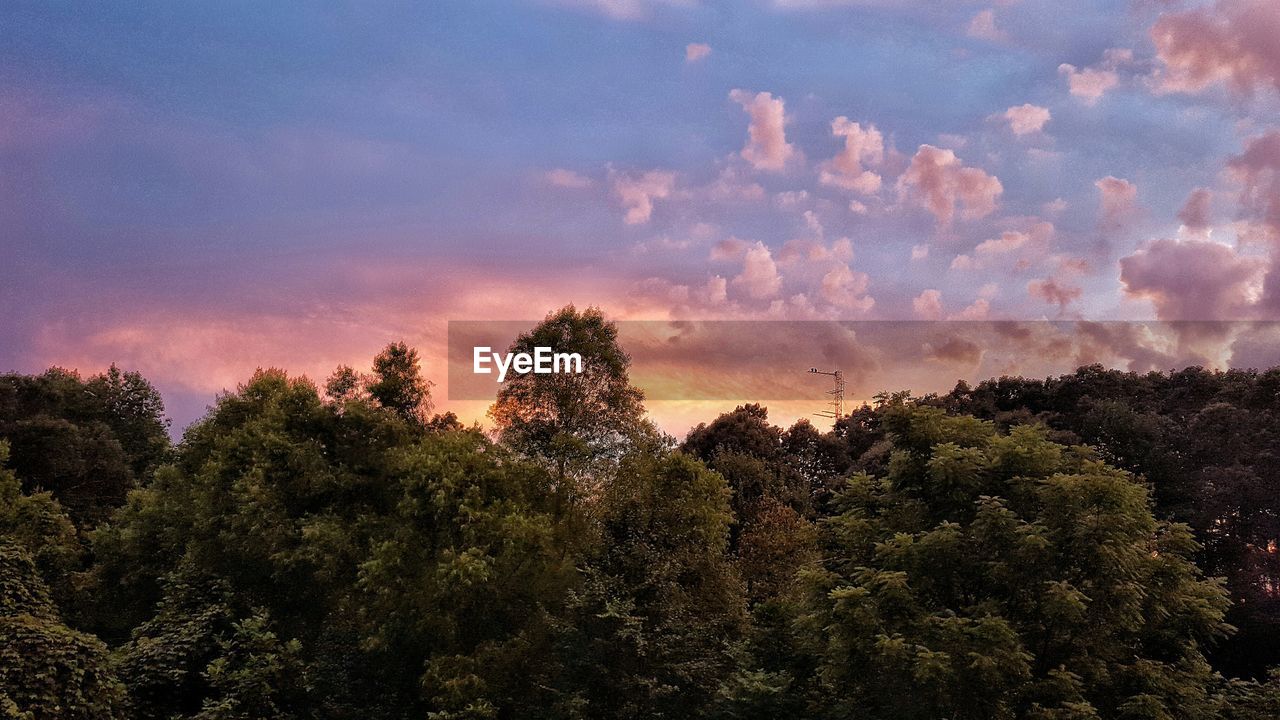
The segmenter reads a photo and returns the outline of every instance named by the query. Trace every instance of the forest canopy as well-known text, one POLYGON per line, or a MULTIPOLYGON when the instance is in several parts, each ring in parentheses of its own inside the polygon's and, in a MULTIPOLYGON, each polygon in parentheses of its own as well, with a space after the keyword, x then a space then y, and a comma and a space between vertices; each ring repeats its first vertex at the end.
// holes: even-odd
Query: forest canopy
POLYGON ((1134 374, 1094 366, 1049 379, 999 378, 937 396, 883 395, 820 430, 806 421, 778 428, 761 405, 745 404, 672 439, 649 422, 614 327, 598 310, 566 307, 516 341, 511 352, 548 340, 584 358, 584 374, 509 376, 491 412, 493 432, 434 412, 415 349, 394 342, 374 359, 368 375, 343 366, 320 384, 275 368, 257 371, 170 444, 161 395, 140 375, 115 368, 87 379, 66 370, 0 376, 0 717, 30 720, 434 719, 869 718, 874 720, 1156 718, 1247 720, 1280 716, 1280 613, 1279 370, 1134 374))

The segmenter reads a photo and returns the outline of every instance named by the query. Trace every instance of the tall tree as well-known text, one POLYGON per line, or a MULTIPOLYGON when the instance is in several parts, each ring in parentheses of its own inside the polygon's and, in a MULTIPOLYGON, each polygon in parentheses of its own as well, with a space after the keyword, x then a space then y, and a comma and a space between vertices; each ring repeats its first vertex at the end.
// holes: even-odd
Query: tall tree
POLYGON ((620 719, 698 717, 709 711, 720 679, 733 667, 733 649, 745 631, 745 596, 728 553, 729 492, 722 478, 688 455, 650 450, 631 453, 622 462, 614 479, 605 486, 600 515, 601 536, 596 555, 585 562, 583 587, 576 592, 562 639, 574 696, 581 704, 582 717, 620 719))
POLYGON ((508 350, 512 353, 534 353, 536 347, 548 347, 559 353, 578 353, 582 359, 582 373, 508 374, 489 413, 497 427, 502 441, 520 452, 551 461, 560 478, 577 469, 589 468, 595 460, 619 458, 631 437, 653 431, 644 420, 643 393, 629 383, 630 358, 618 343, 617 328, 598 308, 590 307, 580 312, 571 304, 553 313, 531 331, 520 335, 508 350))
POLYGON ((11 464, 28 492, 46 490, 56 497, 79 527, 89 528, 103 521, 116 508, 122 505, 129 490, 147 481, 152 470, 168 452, 167 424, 158 392, 137 373, 123 373, 113 366, 107 373, 84 381, 76 372, 53 368, 38 376, 0 375, 0 437, 11 444, 11 464))
MULTIPOLYGON (((372 375, 366 385, 366 391, 377 404, 391 411, 406 421, 420 426, 425 424, 431 408, 430 383, 422 377, 418 353, 403 342, 397 342, 389 345, 374 358, 372 375)), ((343 367, 335 377, 338 382, 337 390, 342 390, 343 381, 349 377, 349 373, 343 373, 343 367)))
POLYGON ((857 476, 838 498, 839 513, 824 522, 824 567, 807 574, 808 599, 798 627, 817 666, 812 686, 816 702, 837 714, 897 720, 1120 717, 1202 718, 1214 716, 1213 676, 1200 650, 1228 630, 1222 619, 1227 597, 1218 584, 1205 580, 1189 558, 1196 548, 1186 527, 1154 519, 1146 490, 1129 475, 1104 464, 1085 449, 1063 447, 1045 439, 1043 431, 1027 425, 1000 436, 991 425, 968 417, 946 417, 940 409, 902 406, 889 409, 884 419, 896 447, 887 477, 857 476))

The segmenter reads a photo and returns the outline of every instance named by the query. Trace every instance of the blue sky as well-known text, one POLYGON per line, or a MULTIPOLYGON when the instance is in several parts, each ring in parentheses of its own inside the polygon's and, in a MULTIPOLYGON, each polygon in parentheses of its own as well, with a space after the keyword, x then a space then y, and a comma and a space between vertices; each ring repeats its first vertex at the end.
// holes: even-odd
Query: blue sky
MULTIPOLYGON (((55 363, 94 371, 113 361, 145 370, 191 410, 261 365, 281 365, 317 376, 340 361, 360 365, 387 340, 404 338, 423 347, 428 372, 443 373, 442 326, 448 319, 533 319, 566 302, 600 305, 617 318, 968 319, 1274 319, 1269 284, 1278 219, 1280 158, 1264 141, 1275 128, 1280 51, 1256 38, 1280 24, 1280 5, 1259 0, 1101 2, 833 0, 521 0, 512 2, 119 4, 5 3, 0 14, 0 229, 1 369, 30 371, 55 363), (866 141, 850 175, 838 122, 866 141), (1208 191, 1188 215, 1195 190, 1208 191)), ((1230 344, 1185 349, 1187 359, 1230 362, 1230 344)))

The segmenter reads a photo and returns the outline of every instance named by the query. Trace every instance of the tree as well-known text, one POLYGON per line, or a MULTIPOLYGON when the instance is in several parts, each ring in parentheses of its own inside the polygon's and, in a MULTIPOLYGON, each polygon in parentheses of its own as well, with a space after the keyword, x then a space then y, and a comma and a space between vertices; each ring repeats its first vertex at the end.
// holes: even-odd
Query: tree
POLYGON ((113 363, 105 373, 91 377, 85 385, 85 391, 101 403, 103 420, 112 430, 129 460, 135 480, 141 482, 165 459, 170 449, 169 426, 162 397, 153 385, 138 372, 121 370, 113 363))
POLYGON ((27 492, 50 491, 80 528, 92 528, 123 503, 129 490, 143 483, 169 450, 167 426, 159 393, 137 373, 123 373, 114 366, 106 373, 84 381, 77 373, 54 367, 39 376, 0 375, 0 439, 6 439, 11 447, 10 462, 27 492))
POLYGON ((25 549, 0 539, 0 708, 7 718, 29 718, 33 720, 110 720, 127 717, 125 692, 114 675, 106 649, 96 638, 73 630, 62 624, 45 586, 25 549))
POLYGON ((20 482, 12 472, 5 467, 8 459, 8 444, 0 440, 0 542, 7 541, 22 547, 32 559, 43 582, 51 589, 55 604, 65 612, 71 607, 74 594, 73 573, 80 570, 84 550, 73 523, 50 493, 44 492, 28 495, 22 492, 20 482))
POLYGON ((424 425, 431 407, 430 383, 421 376, 418 352, 402 342, 397 342, 389 345, 373 359, 373 375, 366 384, 366 390, 374 402, 414 425, 424 425))
POLYGON ((417 711, 442 719, 528 716, 556 705, 558 697, 545 689, 544 673, 553 673, 547 642, 549 623, 575 579, 574 559, 582 522, 543 468, 516 459, 475 431, 427 436, 400 456, 395 471, 401 494, 395 509, 379 521, 373 552, 360 565, 356 600, 367 623, 365 644, 376 661, 384 664, 383 687, 402 687, 417 711))
POLYGON ((960 387, 935 402, 955 412, 971 413, 1006 426, 1022 423, 1043 423, 1050 439, 1069 444, 1084 442, 1096 447, 1107 462, 1132 472, 1151 485, 1156 517, 1189 523, 1200 546, 1195 559, 1209 574, 1225 576, 1233 602, 1226 619, 1239 631, 1211 650, 1212 665, 1226 674, 1262 678, 1280 658, 1280 555, 1272 550, 1280 541, 1280 496, 1274 479, 1280 476, 1280 435, 1274 430, 1280 417, 1280 368, 1261 373, 1249 370, 1209 371, 1194 367, 1170 373, 1129 373, 1093 365, 1064 376, 1039 379, 1004 377, 982 382, 974 388, 960 387))
POLYGON ((572 470, 584 470, 600 459, 617 459, 634 436, 653 432, 644 420, 643 393, 631 385, 628 376, 630 358, 618 344, 616 325, 606 320, 599 309, 592 307, 580 312, 571 305, 553 313, 531 331, 520 335, 509 349, 510 353, 533 353, 536 347, 548 347, 559 353, 579 353, 584 367, 582 373, 508 374, 489 413, 496 425, 502 442, 528 455, 550 461, 562 479, 572 470))
POLYGON ((1222 587, 1203 578, 1190 559, 1196 547, 1185 526, 1155 520, 1145 488, 1128 475, 1093 458, 1086 449, 1062 447, 1047 440, 1042 429, 1021 425, 1005 436, 972 417, 947 417, 940 409, 904 406, 889 409, 884 418, 896 447, 887 477, 855 476, 838 498, 838 513, 822 523, 826 558, 821 569, 806 573, 807 599, 797 627, 817 667, 811 684, 822 705, 838 713, 897 720, 947 718, 1211 718, 1211 672, 1200 650, 1228 630, 1222 619, 1227 602, 1222 587))
POLYGON ((576 591, 561 639, 575 696, 580 699, 582 718, 700 717, 711 708, 720 679, 733 668, 733 649, 746 630, 745 597, 728 553, 729 493, 722 478, 686 454, 649 451, 633 452, 623 459, 615 477, 605 486, 600 518, 601 536, 596 555, 585 564, 583 586, 576 591))

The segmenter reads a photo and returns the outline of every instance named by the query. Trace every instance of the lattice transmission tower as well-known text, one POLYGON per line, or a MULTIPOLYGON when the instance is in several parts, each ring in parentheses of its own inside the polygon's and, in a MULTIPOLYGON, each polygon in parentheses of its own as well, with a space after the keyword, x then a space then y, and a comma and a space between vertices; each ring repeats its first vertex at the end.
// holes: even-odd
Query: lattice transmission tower
POLYGON ((844 415, 845 380, 841 370, 829 371, 822 371, 816 368, 811 368, 808 373, 829 376, 834 378, 834 388, 826 393, 833 398, 828 404, 829 409, 816 412, 815 416, 832 418, 837 420, 844 415))

